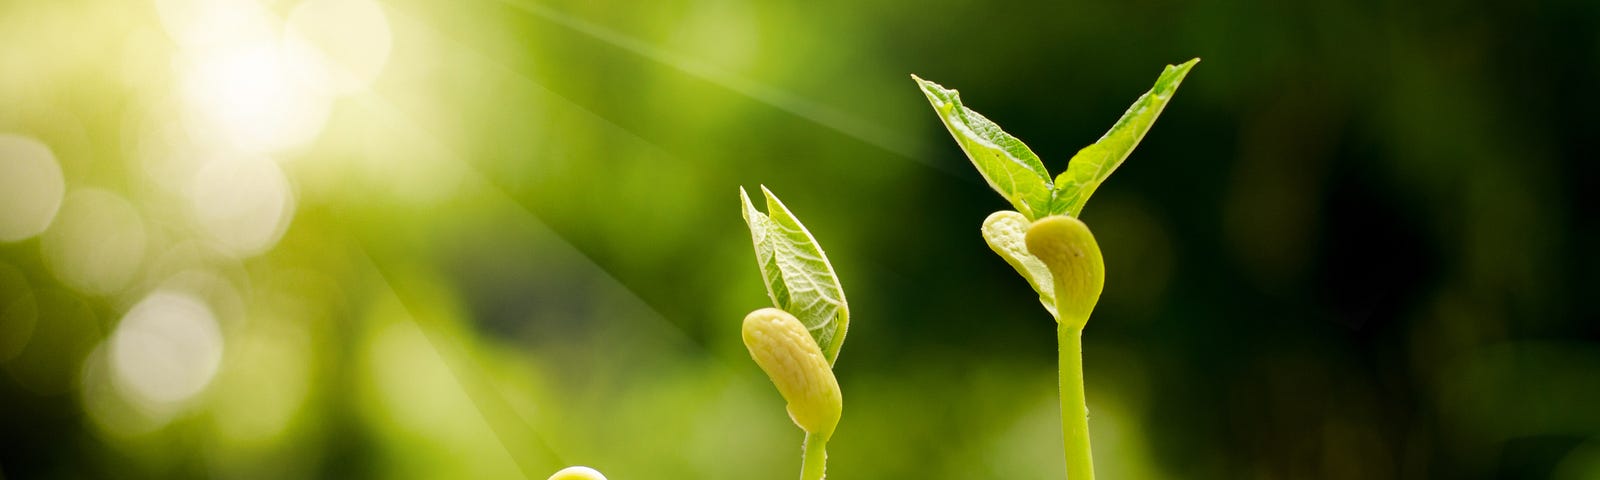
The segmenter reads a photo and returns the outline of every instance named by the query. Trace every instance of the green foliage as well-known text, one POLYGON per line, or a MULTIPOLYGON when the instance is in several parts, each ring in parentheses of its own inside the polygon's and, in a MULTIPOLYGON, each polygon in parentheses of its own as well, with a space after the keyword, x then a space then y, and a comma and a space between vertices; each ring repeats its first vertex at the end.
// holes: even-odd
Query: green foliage
POLYGON ((751 233, 759 268, 774 306, 798 318, 818 344, 830 365, 835 361, 848 329, 849 312, 843 289, 830 262, 813 236, 770 190, 761 186, 769 213, 765 214, 755 208, 744 189, 740 189, 744 217, 751 233))
POLYGON ((1067 170, 1052 181, 1038 156, 1021 141, 1003 131, 998 125, 962 104, 959 93, 913 75, 942 121, 973 164, 993 188, 1010 202, 1017 211, 1030 221, 1053 215, 1077 216, 1092 193, 1126 158, 1142 139, 1189 71, 1200 60, 1196 58, 1182 64, 1167 66, 1152 89, 1139 97, 1117 122, 1095 143, 1080 150, 1070 161, 1067 170))
POLYGON ((973 164, 993 188, 1013 204, 1014 208, 1031 220, 1047 214, 1051 198, 1051 180, 1039 157, 1023 143, 977 112, 963 106, 957 91, 920 78, 913 75, 941 119, 973 164))
POLYGON ((1116 123, 1095 143, 1082 149, 1073 156, 1066 171, 1056 178, 1052 192, 1051 213, 1077 217, 1088 199, 1102 182, 1125 160, 1146 134, 1186 75, 1200 59, 1196 58, 1182 64, 1167 66, 1150 91, 1140 96, 1116 123))

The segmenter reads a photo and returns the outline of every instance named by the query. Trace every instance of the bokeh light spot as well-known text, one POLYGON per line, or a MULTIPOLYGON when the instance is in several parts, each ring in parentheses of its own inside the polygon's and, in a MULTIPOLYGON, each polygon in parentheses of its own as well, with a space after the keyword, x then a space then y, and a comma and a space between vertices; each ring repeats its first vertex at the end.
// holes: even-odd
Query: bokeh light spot
POLYGON ((197 298, 184 293, 157 291, 134 306, 124 317, 110 340, 110 360, 115 382, 119 389, 134 400, 159 406, 181 403, 196 395, 208 385, 219 368, 223 351, 223 341, 211 310, 197 298))
POLYGON ((131 401, 119 392, 114 383, 108 357, 108 343, 103 342, 90 353, 85 360, 80 375, 80 387, 79 400, 89 420, 105 438, 125 439, 153 432, 164 426, 172 419, 174 410, 169 408, 151 408, 131 401))
POLYGON ((86 293, 111 294, 121 291, 136 274, 146 255, 147 236, 144 224, 138 211, 119 195, 99 189, 81 189, 68 195, 53 226, 44 234, 41 246, 47 264, 64 283, 86 293))
POLYGON ((239 256, 249 256, 269 250, 281 237, 288 225, 294 209, 290 186, 279 166, 269 160, 258 158, 248 158, 235 161, 223 160, 209 162, 196 173, 190 191, 191 208, 199 229, 221 245, 227 252, 239 256))
POLYGON ((64 178, 60 167, 49 148, 36 140, 11 134, 0 134, 0 242, 12 242, 30 238, 44 231, 55 217, 60 207, 65 190, 64 178))

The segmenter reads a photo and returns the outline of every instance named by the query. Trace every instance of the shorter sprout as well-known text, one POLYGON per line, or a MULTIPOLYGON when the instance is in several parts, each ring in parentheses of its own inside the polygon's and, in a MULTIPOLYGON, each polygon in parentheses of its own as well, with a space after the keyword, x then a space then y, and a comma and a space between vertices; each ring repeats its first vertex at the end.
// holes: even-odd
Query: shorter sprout
POLYGON ((842 409, 842 397, 840 388, 829 364, 818 345, 802 323, 790 313, 774 308, 763 308, 750 313, 744 320, 742 329, 744 342, 754 360, 767 374, 787 403, 787 410, 795 424, 808 433, 824 439, 830 438, 840 418, 842 409))
POLYGON ((548 480, 606 480, 606 477, 596 470, 592 468, 583 466, 572 466, 563 469, 552 475, 548 480))
POLYGON ((1028 251, 1046 265, 1050 271, 1054 286, 1056 309, 1063 326, 1078 329, 1084 327, 1101 294, 1104 281, 1104 267, 1102 255, 1097 243, 1086 225, 1076 218, 1056 215, 1039 219, 1029 227, 1025 240, 1028 251))

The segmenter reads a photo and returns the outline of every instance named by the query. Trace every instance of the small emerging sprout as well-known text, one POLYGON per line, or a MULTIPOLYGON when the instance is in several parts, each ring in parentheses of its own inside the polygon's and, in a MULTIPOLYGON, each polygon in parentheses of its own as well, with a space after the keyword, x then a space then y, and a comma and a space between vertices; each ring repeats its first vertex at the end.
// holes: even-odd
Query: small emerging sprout
POLYGON ((767 208, 765 213, 756 208, 742 187, 740 193, 744 218, 751 232, 757 263, 773 307, 759 309, 747 315, 742 328, 744 342, 756 363, 769 377, 787 403, 786 409, 793 422, 806 432, 802 460, 801 480, 821 480, 825 477, 826 443, 831 437, 842 413, 842 395, 837 381, 831 369, 849 327, 849 311, 842 286, 820 245, 794 214, 764 185, 761 190, 767 208))
POLYGON ((1040 302, 1057 321, 1063 434, 1068 477, 1072 480, 1093 480, 1093 469, 1087 422, 1087 408, 1082 377, 1081 333, 1103 289, 1104 267, 1099 247, 1085 224, 1077 218, 1091 195, 1116 170, 1143 138, 1199 58, 1180 64, 1167 66, 1149 91, 1142 95, 1100 139, 1078 151, 1060 174, 1052 178, 1041 159, 1029 147, 987 118, 964 105, 958 91, 912 76, 949 132, 980 174, 1015 210, 996 211, 984 221, 981 231, 988 245, 1028 281, 1039 295, 1040 302))

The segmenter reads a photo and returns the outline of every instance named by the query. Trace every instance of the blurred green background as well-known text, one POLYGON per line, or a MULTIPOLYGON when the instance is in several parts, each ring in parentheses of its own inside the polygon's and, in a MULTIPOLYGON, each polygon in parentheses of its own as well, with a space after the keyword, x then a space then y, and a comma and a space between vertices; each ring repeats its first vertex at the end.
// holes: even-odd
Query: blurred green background
POLYGON ((961 89, 967 102, 1034 147, 1052 171, 1100 135, 1167 64, 1203 57, 1149 136, 1084 210, 1107 258, 1107 287, 1084 340, 1096 462, 1103 479, 1600 478, 1599 156, 1600 4, 1590 0, 1517 2, 1149 1, 998 2, 423 0, 0 0, 0 478, 542 478, 566 464, 594 465, 613 479, 793 479, 802 435, 738 338, 742 315, 767 303, 738 207, 736 187, 770 186, 826 246, 852 301, 853 327, 836 368, 847 401, 829 464, 836 479, 1061 479, 1053 326, 1025 282, 983 244, 977 225, 1005 204, 967 163, 907 74, 961 89))

